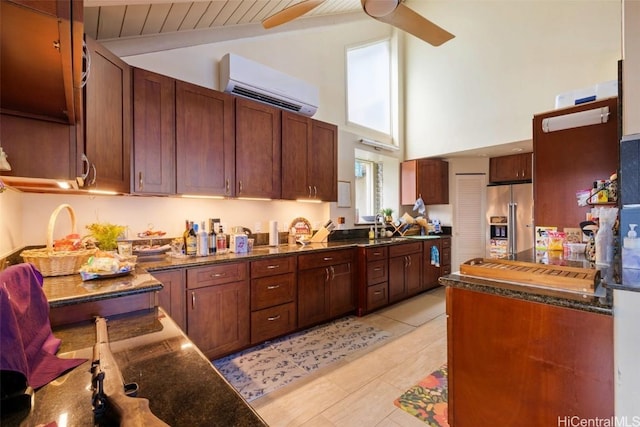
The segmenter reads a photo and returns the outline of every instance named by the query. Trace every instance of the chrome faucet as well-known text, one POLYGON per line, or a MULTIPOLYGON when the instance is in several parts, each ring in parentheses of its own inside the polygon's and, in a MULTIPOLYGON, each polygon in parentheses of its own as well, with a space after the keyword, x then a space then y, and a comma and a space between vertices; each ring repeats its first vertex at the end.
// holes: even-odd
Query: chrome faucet
POLYGON ((374 221, 374 238, 378 239, 376 238, 383 237, 378 234, 378 220, 381 219, 383 220, 383 216, 380 214, 376 214, 374 221))

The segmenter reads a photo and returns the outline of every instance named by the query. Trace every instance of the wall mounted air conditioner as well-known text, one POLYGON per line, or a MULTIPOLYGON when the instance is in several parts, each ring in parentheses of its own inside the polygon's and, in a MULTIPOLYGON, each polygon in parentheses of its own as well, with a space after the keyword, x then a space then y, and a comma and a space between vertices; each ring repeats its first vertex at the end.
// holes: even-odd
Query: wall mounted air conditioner
POLYGON ((229 93, 251 99, 310 117, 316 113, 319 102, 319 93, 318 88, 304 81, 288 75, 259 63, 250 60, 234 54, 226 54, 220 61, 220 90, 229 93))

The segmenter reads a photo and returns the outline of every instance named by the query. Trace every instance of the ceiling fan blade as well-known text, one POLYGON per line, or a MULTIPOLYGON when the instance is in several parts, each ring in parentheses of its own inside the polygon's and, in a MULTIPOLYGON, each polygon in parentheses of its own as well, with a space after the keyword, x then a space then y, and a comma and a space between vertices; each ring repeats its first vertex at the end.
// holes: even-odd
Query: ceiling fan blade
POLYGON ((398 1, 385 2, 380 0, 361 0, 365 13, 382 22, 384 22, 413 35, 434 46, 438 46, 455 37, 455 36, 422 16, 398 1), (378 14, 374 15, 371 13, 372 7, 376 3, 380 4, 387 3, 397 3, 396 7, 390 12, 386 14, 378 14))
POLYGON ((263 28, 267 29, 286 23, 303 15, 315 8, 324 2, 326 0, 305 0, 286 8, 274 14, 262 21, 263 28))

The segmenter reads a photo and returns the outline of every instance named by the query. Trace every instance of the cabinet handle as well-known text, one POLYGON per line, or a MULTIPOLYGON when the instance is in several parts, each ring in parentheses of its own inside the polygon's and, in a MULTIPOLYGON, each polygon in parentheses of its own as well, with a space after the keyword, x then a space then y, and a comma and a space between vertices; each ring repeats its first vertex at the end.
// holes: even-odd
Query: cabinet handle
POLYGON ((412 260, 411 256, 407 256, 408 262, 408 263, 409 268, 412 264, 412 260))
POLYGON ((195 309, 196 305, 196 297, 195 292, 192 292, 192 309, 196 310, 195 309))
POLYGON ((331 279, 332 281, 335 277, 335 271, 333 266, 330 267, 331 275, 331 279))
POLYGON ((271 290, 278 289, 280 286, 280 284, 276 285, 271 285, 267 286, 267 290, 271 290))
POLYGON ((271 265, 267 266, 267 269, 275 269, 279 268, 279 265, 271 265))
POLYGON ((376 267, 378 268, 374 268, 374 271, 380 271, 383 269, 380 267, 376 267))
POLYGON ((268 317, 267 320, 270 321, 275 321, 280 319, 281 317, 281 315, 275 315, 277 316, 268 317))
POLYGON ((90 170, 90 163, 88 157, 83 153, 81 157, 81 161, 83 165, 82 168, 81 179, 86 180, 89 174, 90 170), (85 170, 85 166, 86 168, 86 173, 85 170))
POLYGON ((85 41, 83 39, 82 54, 82 60, 84 64, 83 69, 81 73, 81 81, 80 86, 82 89, 86 85, 89 78, 90 73, 91 69, 91 57, 90 52, 87 46, 85 41))
POLYGON ((383 292, 381 291, 376 291, 375 290, 374 295, 379 295, 383 292))
POLYGON ((314 190, 314 196, 312 197, 317 198, 317 187, 315 186, 313 186, 314 190))
POLYGON ((211 278, 217 278, 226 276, 226 273, 215 273, 210 275, 211 278))
POLYGON ((228 177, 225 181, 225 194, 229 195, 230 193, 230 183, 228 177))
POLYGON ((243 186, 242 181, 239 181, 239 194, 241 194, 243 190, 243 186))
POLYGON ((325 278, 325 282, 329 282, 330 277, 329 270, 328 268, 325 268, 326 277, 325 278))
POLYGON ((143 172, 139 172, 139 189, 142 190, 143 190, 143 172))
POLYGON ((330 261, 334 259, 331 257, 323 257, 323 261, 330 261))
POLYGON ((310 185, 308 187, 309 190, 308 197, 311 198, 311 195, 312 189, 310 185))
POLYGON ((93 164, 92 162, 91 167, 93 171, 93 178, 90 183, 91 184, 88 184, 92 186, 96 184, 97 176, 97 172, 95 164, 93 164))
POLYGON ((373 255, 376 256, 380 256, 383 254, 380 252, 374 252, 373 255))

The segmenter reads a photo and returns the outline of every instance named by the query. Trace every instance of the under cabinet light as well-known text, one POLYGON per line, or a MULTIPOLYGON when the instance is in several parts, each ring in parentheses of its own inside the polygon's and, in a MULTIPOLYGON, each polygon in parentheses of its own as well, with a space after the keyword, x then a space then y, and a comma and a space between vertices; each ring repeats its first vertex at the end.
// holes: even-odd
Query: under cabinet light
POLYGON ((545 133, 562 130, 591 125, 607 123, 610 115, 609 106, 605 107, 558 116, 542 119, 542 129, 545 133))

